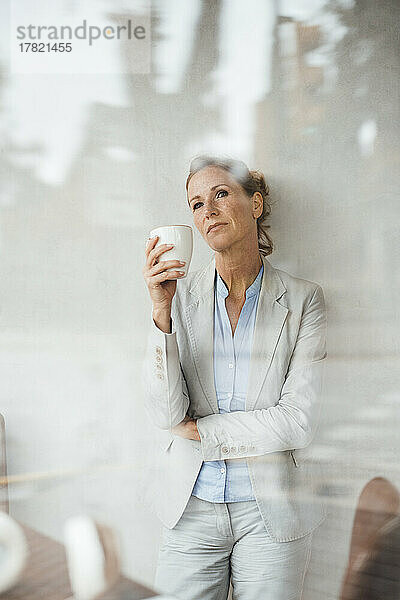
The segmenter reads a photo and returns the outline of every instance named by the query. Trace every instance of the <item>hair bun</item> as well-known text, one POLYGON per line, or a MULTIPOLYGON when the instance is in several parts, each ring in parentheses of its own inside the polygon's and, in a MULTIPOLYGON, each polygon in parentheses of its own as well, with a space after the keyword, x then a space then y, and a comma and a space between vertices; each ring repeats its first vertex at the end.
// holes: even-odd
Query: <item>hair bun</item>
POLYGON ((266 182, 264 174, 260 171, 256 170, 252 170, 248 172, 252 178, 256 183, 259 190, 262 194, 264 198, 268 196, 269 194, 269 187, 267 183, 266 182))

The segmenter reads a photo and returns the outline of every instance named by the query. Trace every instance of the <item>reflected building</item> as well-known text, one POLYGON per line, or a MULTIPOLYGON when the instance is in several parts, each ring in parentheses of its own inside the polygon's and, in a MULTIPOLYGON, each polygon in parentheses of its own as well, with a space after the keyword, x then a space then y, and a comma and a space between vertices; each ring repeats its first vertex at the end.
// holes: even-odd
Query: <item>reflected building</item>
MULTIPOLYGON (((220 5, 219 1, 205 0, 202 4, 200 19, 194 35, 193 51, 181 89, 177 93, 156 94, 154 76, 134 75, 127 80, 132 99, 134 122, 135 150, 138 156, 137 171, 142 196, 140 200, 143 206, 143 216, 144 222, 154 223, 154 226, 168 224, 171 219, 170 206, 180 206, 176 199, 182 199, 182 208, 177 219, 186 218, 186 201, 184 183, 188 167, 187 162, 187 148, 191 141, 200 139, 206 131, 215 131, 219 128, 220 116, 218 110, 204 106, 203 97, 211 84, 210 75, 217 64, 218 56, 217 40, 220 5), (161 171, 164 177, 154 176, 161 171)), ((157 30, 155 21, 153 31, 157 30)))
POLYGON ((273 172, 273 165, 278 165, 278 161, 289 153, 299 158, 314 141, 313 135, 319 131, 325 115, 324 100, 320 93, 324 80, 324 67, 310 64, 306 56, 322 44, 322 33, 319 25, 308 25, 297 21, 291 17, 278 15, 276 19, 272 59, 272 73, 271 92, 257 107, 259 135, 255 141, 256 162, 268 164, 273 172))
MULTIPOLYGON (((202 4, 201 17, 196 31, 193 52, 184 84, 178 93, 156 94, 153 73, 124 75, 130 98, 129 106, 112 106, 100 103, 93 104, 87 116, 82 146, 75 157, 62 188, 53 188, 37 180, 32 169, 12 166, 4 156, 15 151, 19 156, 39 149, 7 148, 0 165, 8 181, 14 183, 14 204, 3 208, 3 277, 14 283, 3 290, 3 307, 8 306, 9 322, 22 320, 25 289, 33 295, 42 276, 53 285, 38 286, 36 301, 32 298, 40 324, 69 329, 80 325, 89 331, 115 331, 115 327, 125 330, 124 316, 137 283, 132 276, 132 270, 141 268, 143 260, 143 223, 166 224, 172 219, 169 207, 177 205, 176 198, 182 198, 182 208, 176 221, 187 219, 184 184, 187 169, 186 150, 188 141, 199 139, 205 131, 218 129, 220 116, 218 110, 205 106, 202 99, 218 58, 217 38, 220 3, 208 0, 202 4), (110 294, 119 288, 119 310, 115 309, 116 296, 110 301, 110 294), (116 270, 114 261, 115 251, 123 259, 116 270), (30 250, 25 258, 21 257, 22 247, 30 250), (89 319, 86 313, 88 305, 93 305, 89 319), (76 272, 74 265, 78 263, 84 267, 76 272), (14 298, 21 298, 20 308, 14 298), (160 170, 166 175, 157 177, 160 170), (25 244, 19 243, 21 234, 25 244)), ((152 14, 152 30, 157 31, 157 12, 152 14)), ((127 55, 125 61, 134 60, 127 55)))
MULTIPOLYGON (((396 8, 390 0, 377 13, 376 4, 368 0, 357 0, 351 8, 328 2, 327 11, 335 15, 343 33, 324 55, 325 64, 314 64, 312 54, 324 47, 326 32, 322 25, 299 22, 289 16, 277 14, 274 35, 271 91, 257 107, 258 135, 255 144, 256 164, 265 166, 272 182, 274 196, 278 201, 277 228, 283 241, 278 240, 278 249, 289 247, 299 235, 308 272, 312 276, 314 262, 317 266, 322 255, 326 270, 326 292, 334 294, 335 301, 331 310, 335 331, 333 338, 337 351, 360 355, 382 353, 393 347, 391 312, 397 314, 393 294, 384 296, 386 289, 399 289, 399 279, 393 268, 396 252, 396 225, 398 213, 395 191, 399 189, 400 137, 398 132, 400 103, 393 101, 398 95, 400 67, 396 40, 396 8), (375 307, 382 306, 380 335, 377 340, 375 307), (354 300, 354 281, 357 285, 357 312, 348 310, 354 300), (351 229, 351 236, 346 235, 346 229, 351 229), (355 335, 348 336, 349 327, 355 335), (283 213, 285 221, 279 221, 283 213)), ((292 266, 292 256, 282 259, 292 266)), ((322 276, 316 269, 315 280, 322 276)))

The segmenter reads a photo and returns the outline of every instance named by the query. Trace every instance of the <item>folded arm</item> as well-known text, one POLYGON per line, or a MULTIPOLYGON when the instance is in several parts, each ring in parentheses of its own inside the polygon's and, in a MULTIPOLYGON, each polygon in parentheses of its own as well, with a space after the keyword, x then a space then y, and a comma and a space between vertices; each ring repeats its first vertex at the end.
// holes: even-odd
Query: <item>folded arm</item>
POLYGON ((293 351, 278 404, 269 408, 210 415, 196 420, 197 428, 200 435, 203 459, 207 461, 256 456, 274 452, 306 447, 312 441, 319 420, 321 391, 324 362, 326 355, 326 311, 322 288, 318 285, 308 305, 303 313, 295 347, 293 351))
POLYGON ((142 382, 146 392, 145 407, 148 415, 153 424, 162 429, 170 430, 184 419, 189 406, 189 397, 186 382, 180 365, 176 333, 172 318, 171 321, 172 325, 171 333, 166 333, 157 327, 151 316, 151 323, 142 373, 142 382))

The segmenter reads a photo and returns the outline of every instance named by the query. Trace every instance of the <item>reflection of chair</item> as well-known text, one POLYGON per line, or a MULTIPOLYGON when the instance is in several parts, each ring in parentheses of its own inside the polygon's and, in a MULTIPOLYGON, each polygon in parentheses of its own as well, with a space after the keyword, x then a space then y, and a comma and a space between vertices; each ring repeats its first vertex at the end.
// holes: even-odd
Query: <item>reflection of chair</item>
MULTIPOLYGON (((379 599, 381 595, 372 595, 378 590, 383 591, 386 577, 391 584, 400 586, 400 519, 399 515, 400 501, 399 491, 388 480, 379 477, 371 480, 362 490, 354 518, 348 566, 343 579, 340 600, 379 599), (376 578, 375 583, 371 579, 374 573, 376 578), (382 575, 382 570, 387 571, 386 575, 382 575), (389 544, 394 544, 392 551, 389 544)), ((383 592, 381 596, 387 600, 393 597, 383 592)))
POLYGON ((93 600, 106 591, 115 584, 120 575, 119 556, 117 541, 113 532, 110 528, 98 523, 88 516, 84 515, 69 518, 64 526, 65 542, 69 574, 74 597, 78 600, 93 600))
POLYGON ((400 596, 400 515, 393 518, 381 528, 370 549, 359 562, 357 570, 353 571, 352 577, 347 588, 347 592, 352 594, 342 597, 350 600, 399 600, 400 596))
POLYGON ((9 513, 8 488, 6 479, 7 475, 6 447, 5 424, 4 417, 0 413, 0 510, 9 513))
POLYGON ((138 598, 153 598, 158 597, 156 592, 123 576, 120 570, 120 563, 118 543, 113 530, 97 522, 90 517, 85 516, 70 517, 65 524, 64 533, 69 574, 74 600, 124 600, 138 598))

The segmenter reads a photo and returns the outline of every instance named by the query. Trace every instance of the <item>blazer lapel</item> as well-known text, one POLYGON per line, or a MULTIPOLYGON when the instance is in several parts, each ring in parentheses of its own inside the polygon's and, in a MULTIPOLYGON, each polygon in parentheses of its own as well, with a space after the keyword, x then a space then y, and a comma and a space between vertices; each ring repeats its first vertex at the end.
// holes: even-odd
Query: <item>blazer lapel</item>
POLYGON ((213 362, 214 330, 213 324, 214 316, 214 289, 215 267, 215 256, 198 274, 192 283, 190 290, 195 300, 185 308, 186 323, 192 352, 197 373, 201 386, 213 413, 219 413, 219 410, 214 381, 214 366, 213 362))
POLYGON ((250 362, 249 379, 246 400, 246 410, 253 410, 261 390, 262 386, 271 364, 277 343, 289 310, 284 304, 278 301, 287 290, 274 267, 270 264, 266 257, 262 256, 264 269, 256 317, 250 362))
MULTIPOLYGON (((261 256, 264 265, 264 269, 257 311, 251 356, 248 390, 246 404, 246 410, 253 410, 257 399, 271 363, 276 345, 289 309, 278 301, 286 289, 275 269, 264 256, 261 256)), ((193 297, 193 302, 186 307, 185 314, 187 328, 195 365, 201 386, 213 413, 219 413, 218 404, 214 381, 213 347, 214 343, 214 297, 215 255, 212 260, 202 269, 198 273, 194 279, 189 290, 193 297)))

